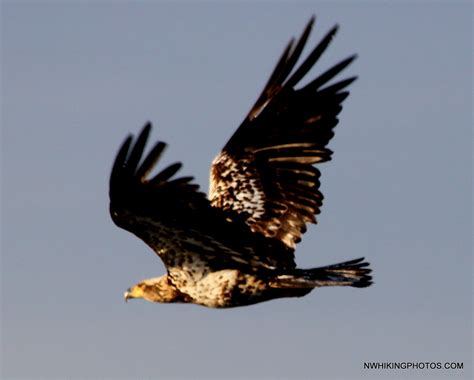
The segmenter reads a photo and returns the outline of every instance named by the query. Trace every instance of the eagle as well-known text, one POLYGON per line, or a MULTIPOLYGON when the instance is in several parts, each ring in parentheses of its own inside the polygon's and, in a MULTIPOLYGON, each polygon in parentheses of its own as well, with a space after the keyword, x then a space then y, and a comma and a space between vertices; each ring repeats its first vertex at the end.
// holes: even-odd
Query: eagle
POLYGON ((320 171, 313 165, 330 161, 332 152, 326 147, 334 134, 342 104, 349 94, 345 89, 358 77, 353 76, 333 83, 328 83, 355 59, 356 54, 346 58, 303 86, 298 85, 325 51, 338 30, 338 25, 334 26, 301 63, 297 64, 315 21, 314 15, 309 21, 299 39, 291 38, 261 94, 239 127, 212 163, 208 198, 199 188, 191 176, 175 176, 182 164, 177 162, 159 171, 154 170, 166 146, 164 142, 159 141, 144 155, 145 147, 152 128, 148 121, 136 138, 130 134, 119 149, 110 175, 110 214, 115 224, 142 239, 163 261, 167 274, 144 280, 129 288, 124 295, 125 300, 139 298, 158 303, 189 303, 214 308, 227 308, 254 304, 278 298, 305 296, 316 288, 328 286, 347 286, 363 288, 373 284, 368 262, 361 258, 332 265, 308 269, 297 268, 294 255, 296 245, 306 231, 307 223, 316 223, 315 215, 319 214, 323 199, 320 188, 320 171))

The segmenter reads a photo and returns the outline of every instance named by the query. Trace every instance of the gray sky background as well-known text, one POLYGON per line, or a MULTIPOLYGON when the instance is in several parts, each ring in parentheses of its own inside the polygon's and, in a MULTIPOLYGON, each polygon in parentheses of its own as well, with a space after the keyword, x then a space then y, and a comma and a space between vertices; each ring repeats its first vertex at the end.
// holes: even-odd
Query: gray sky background
POLYGON ((312 379, 361 378, 470 378, 472 367, 471 147, 472 139, 472 6, 470 2, 237 2, 224 5, 217 2, 43 2, 3 1, 2 6, 2 272, 2 378, 93 378, 163 379, 170 378, 312 379), (354 52, 360 57, 344 74, 359 76, 343 109, 333 142, 334 160, 322 166, 322 189, 326 198, 318 226, 310 228, 297 252, 298 263, 305 268, 365 256, 374 268, 375 285, 367 289, 338 288, 317 290, 305 298, 275 301, 231 310, 213 310, 191 305, 156 305, 140 301, 123 303, 123 291, 137 281, 164 273, 163 264, 138 238, 114 226, 108 214, 108 175, 118 147, 128 132, 137 133, 147 119, 155 124, 152 138, 170 143, 163 164, 183 160, 182 174, 192 174, 207 191, 209 164, 239 124, 261 90, 290 36, 299 35, 313 12, 319 17, 308 47, 313 47, 335 22, 342 28, 318 66, 308 75, 308 80, 354 52), (363 370, 364 361, 464 362, 464 370, 363 370))

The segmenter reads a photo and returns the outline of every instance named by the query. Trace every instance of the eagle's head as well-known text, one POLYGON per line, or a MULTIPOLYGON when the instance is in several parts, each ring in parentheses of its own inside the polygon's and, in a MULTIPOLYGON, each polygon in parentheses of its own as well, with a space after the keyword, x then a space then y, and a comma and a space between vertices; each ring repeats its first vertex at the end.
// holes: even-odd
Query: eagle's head
POLYGON ((180 302, 191 302, 190 297, 178 291, 174 285, 169 280, 168 275, 144 280, 128 289, 124 294, 125 302, 129 299, 138 298, 144 299, 151 302, 165 303, 180 302))

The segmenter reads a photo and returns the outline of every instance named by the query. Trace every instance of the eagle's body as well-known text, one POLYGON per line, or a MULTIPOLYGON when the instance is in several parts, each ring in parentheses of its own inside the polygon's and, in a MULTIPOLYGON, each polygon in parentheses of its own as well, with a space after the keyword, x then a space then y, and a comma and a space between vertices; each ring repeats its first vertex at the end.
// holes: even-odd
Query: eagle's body
POLYGON ((360 259, 325 267, 305 270, 296 268, 294 250, 306 228, 306 223, 314 222, 324 197, 319 191, 319 172, 312 164, 329 160, 331 152, 325 147, 333 135, 332 129, 337 123, 337 115, 342 108, 340 104, 349 93, 340 91, 356 78, 350 78, 329 86, 325 85, 352 61, 354 57, 344 60, 299 90, 293 89, 325 50, 336 31, 332 29, 294 73, 290 76, 307 39, 313 23, 313 18, 296 44, 293 39, 283 54, 262 94, 242 124, 213 162, 211 167, 209 199, 192 182, 192 177, 172 178, 182 164, 173 164, 150 179, 149 175, 165 147, 164 143, 158 142, 143 160, 142 155, 152 126, 148 123, 135 141, 129 135, 117 155, 110 179, 110 210, 112 218, 117 225, 133 233, 147 243, 164 262, 167 272, 164 276, 145 280, 126 291, 126 298, 142 298, 155 302, 186 302, 212 307, 232 307, 252 304, 276 298, 302 296, 319 286, 345 285, 364 288, 372 283, 367 264, 360 259))
POLYGON ((270 282, 275 279, 278 272, 273 268, 270 257, 278 252, 282 254, 286 251, 285 245, 267 244, 267 240, 251 232, 246 225, 235 220, 231 222, 225 219, 221 211, 203 202, 203 209, 184 209, 180 216, 181 220, 174 224, 172 220, 157 222, 150 219, 123 215, 117 219, 127 222, 118 225, 129 230, 145 241, 162 259, 168 271, 167 275, 157 278, 146 280, 147 293, 156 295, 158 283, 161 294, 166 294, 165 298, 171 302, 184 302, 188 300, 201 305, 212 307, 228 307, 248 305, 276 298, 298 296, 308 293, 311 289, 281 289, 270 286, 270 282), (254 253, 255 248, 260 251, 254 253))

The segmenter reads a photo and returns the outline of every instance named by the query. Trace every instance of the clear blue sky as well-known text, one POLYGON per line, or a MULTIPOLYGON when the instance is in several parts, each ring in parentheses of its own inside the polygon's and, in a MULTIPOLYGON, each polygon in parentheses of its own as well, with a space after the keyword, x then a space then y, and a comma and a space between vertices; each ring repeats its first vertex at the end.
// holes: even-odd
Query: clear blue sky
POLYGON ((472 367, 471 145, 472 141, 472 10, 471 2, 237 2, 224 5, 217 2, 43 2, 3 1, 2 6, 2 224, 2 378, 246 379, 427 378, 470 378, 472 367), (319 17, 309 44, 313 47, 335 22, 342 28, 311 77, 351 54, 358 53, 360 57, 345 73, 359 76, 345 105, 333 140, 334 160, 321 166, 325 202, 318 226, 310 228, 297 252, 298 264, 307 268, 364 256, 373 264, 375 285, 367 289, 338 288, 317 290, 303 299, 280 300, 232 310, 213 310, 191 305, 156 305, 140 301, 123 303, 124 289, 143 279, 164 273, 162 262, 138 239, 114 225, 108 215, 108 176, 115 153, 127 132, 137 132, 148 119, 156 125, 152 137, 170 143, 164 162, 184 161, 183 174, 194 174, 198 182, 207 190, 209 165, 255 100, 289 38, 300 33, 312 13, 319 17), (464 370, 363 370, 365 361, 455 361, 464 363, 464 370))

